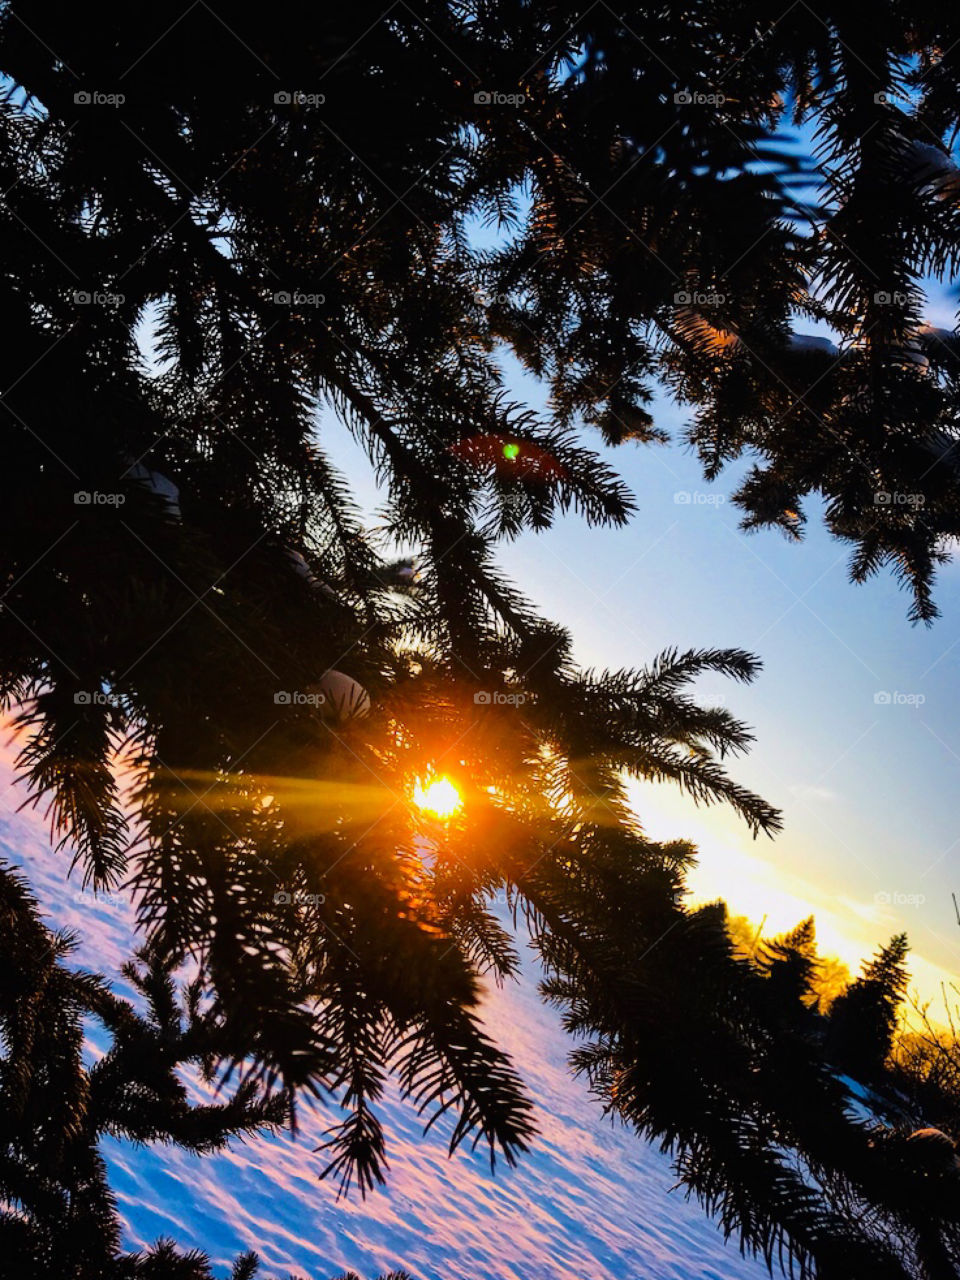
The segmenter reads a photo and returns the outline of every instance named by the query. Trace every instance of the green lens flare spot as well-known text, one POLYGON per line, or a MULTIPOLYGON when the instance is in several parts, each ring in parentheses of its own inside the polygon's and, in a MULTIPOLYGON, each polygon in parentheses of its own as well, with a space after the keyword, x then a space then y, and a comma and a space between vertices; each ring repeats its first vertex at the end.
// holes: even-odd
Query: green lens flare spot
POLYGON ((515 460, 520 455, 520 448, 519 444, 513 443, 508 443, 503 448, 503 457, 509 461, 515 460))

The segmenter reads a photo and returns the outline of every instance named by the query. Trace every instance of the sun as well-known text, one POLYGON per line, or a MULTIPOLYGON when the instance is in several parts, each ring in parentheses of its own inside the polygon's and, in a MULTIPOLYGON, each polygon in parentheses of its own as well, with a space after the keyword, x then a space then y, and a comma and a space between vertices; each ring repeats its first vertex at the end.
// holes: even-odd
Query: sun
POLYGON ((438 777, 428 782, 425 786, 419 781, 415 785, 413 796, 414 803, 423 811, 439 818, 449 818, 462 807, 463 801, 460 792, 451 780, 445 777, 438 777))

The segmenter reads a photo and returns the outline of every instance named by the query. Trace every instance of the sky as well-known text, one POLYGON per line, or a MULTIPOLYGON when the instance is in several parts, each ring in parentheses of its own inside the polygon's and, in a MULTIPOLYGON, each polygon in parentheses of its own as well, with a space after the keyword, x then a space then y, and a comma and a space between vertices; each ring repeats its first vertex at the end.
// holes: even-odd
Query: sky
MULTIPOLYGON (((559 518, 552 529, 501 546, 498 562, 545 616, 568 627, 582 666, 614 669, 644 665, 664 648, 742 647, 760 656, 765 670, 749 688, 714 677, 698 685, 705 701, 721 703, 756 730, 751 755, 730 763, 733 777, 782 809, 785 825, 777 840, 753 839, 741 820, 719 808, 698 809, 672 785, 634 784, 635 809, 651 839, 693 839, 701 854, 690 880, 691 902, 724 897, 733 912, 750 916, 770 936, 815 913, 821 951, 838 956, 856 973, 860 962, 897 932, 908 932, 915 994, 942 1007, 942 983, 960 983, 960 920, 951 895, 960 895, 960 825, 955 798, 960 780, 960 562, 940 572, 936 597, 942 616, 929 628, 907 622, 910 599, 888 571, 859 587, 848 580, 849 547, 828 536, 818 501, 807 502, 805 539, 798 547, 777 531, 743 533, 738 512, 729 500, 750 460, 731 465, 714 485, 704 483, 698 461, 682 440, 689 414, 663 391, 649 408, 670 444, 604 447, 598 432, 583 430, 581 438, 621 475, 638 504, 626 529, 596 530, 573 515, 559 518)), ((381 501, 367 457, 330 413, 319 419, 319 441, 354 484, 358 499, 372 520, 381 501)), ((957 322, 957 289, 927 279, 925 321, 952 330, 957 322)), ((503 360, 507 390, 535 410, 546 410, 546 390, 508 355, 503 360)), ((808 160, 815 147, 810 126, 780 131, 782 147, 808 160)), ((494 247, 497 230, 475 224, 472 237, 481 247, 494 247)), ((825 324, 800 319, 796 332, 835 337, 825 324)), ((799 185, 793 195, 812 209, 819 195, 814 185, 799 185)))
MULTIPOLYGON (((687 412, 662 393, 650 407, 671 444, 604 447, 598 433, 584 430, 581 438, 623 476, 638 507, 626 529, 594 530, 573 514, 558 519, 553 529, 500 546, 500 566, 547 617, 568 627, 581 665, 612 668, 642 666, 664 648, 741 647, 761 657, 765 670, 751 688, 712 678, 699 684, 704 700, 722 703, 757 730, 751 755, 730 764, 735 778, 782 809, 786 825, 778 839, 754 841, 741 821, 720 809, 698 810, 672 786, 635 785, 637 812, 651 838, 689 838, 700 847, 700 863, 690 878, 692 901, 723 897, 734 912, 749 915, 770 936, 814 912, 822 950, 839 956, 853 969, 896 931, 908 931, 915 987, 923 999, 940 1000, 940 984, 960 974, 960 921, 953 902, 960 837, 954 802, 960 768, 960 736, 955 729, 960 682, 960 564, 950 564, 940 575, 936 598, 943 614, 930 629, 907 622, 909 599, 888 571, 859 587, 848 581, 849 549, 826 534, 817 501, 808 502, 806 539, 797 547, 776 530, 744 534, 729 498, 748 463, 733 464, 712 486, 704 483, 697 460, 682 442, 687 412)), ((318 442, 345 474, 371 524, 383 500, 365 452, 328 410, 318 416, 318 442)), ((540 411, 546 407, 546 390, 505 355, 506 388, 515 398, 540 411)), ((951 330, 956 322, 957 291, 928 280, 926 321, 951 330)), ((782 130, 783 149, 806 157, 813 149, 811 130, 782 130)), ((478 248, 497 243, 497 230, 474 223, 469 232, 478 248)), ((794 196, 814 206, 818 192, 811 185, 796 187, 794 196)), ((825 325, 802 319, 797 331, 830 336, 825 325)))
MULTIPOLYGON (((744 534, 728 497, 739 479, 736 466, 708 487, 696 460, 680 443, 685 413, 663 397, 655 405, 657 421, 675 437, 671 445, 606 448, 589 431, 583 437, 618 470, 635 495, 638 509, 625 529, 591 530, 575 516, 560 517, 552 530, 501 546, 500 565, 546 616, 567 626, 582 666, 617 668, 643 665, 664 648, 740 646, 759 655, 765 670, 750 688, 709 676, 699 683, 704 701, 722 702, 756 729, 754 749, 729 767, 735 778, 784 810, 785 830, 774 840, 754 840, 742 822, 724 808, 699 809, 672 787, 638 783, 631 789, 637 812, 651 838, 691 838, 699 848, 699 864, 689 879, 693 902, 722 897, 772 935, 814 912, 822 948, 853 967, 900 929, 910 934, 914 982, 922 998, 936 998, 940 981, 960 980, 960 929, 952 895, 960 892, 956 803, 960 750, 957 710, 960 668, 960 565, 941 572, 936 596, 943 615, 930 629, 907 623, 908 597, 886 573, 859 587, 847 581, 848 549, 828 536, 812 503, 805 543, 796 547, 776 532, 744 534)), ((366 1277, 402 1264, 420 1280, 619 1280, 639 1274, 647 1280, 746 1280, 767 1272, 728 1248, 698 1208, 667 1192, 673 1182, 667 1158, 608 1123, 564 1067, 567 1046, 553 1014, 539 1005, 529 969, 520 986, 490 995, 487 1012, 492 1031, 513 1051, 538 1105, 542 1136, 521 1169, 492 1178, 481 1160, 462 1153, 448 1163, 439 1135, 422 1144, 416 1120, 391 1096, 387 1104, 393 1178, 371 1202, 336 1203, 331 1187, 317 1182, 322 1115, 311 1118, 298 1138, 255 1139, 205 1161, 168 1151, 110 1144, 107 1151, 130 1246, 150 1242, 160 1233, 212 1250, 220 1271, 240 1248, 257 1247, 272 1268, 299 1267, 319 1278, 353 1266, 366 1277)), ((129 907, 78 895, 36 814, 15 814, 8 753, 0 758, 0 853, 25 864, 52 923, 76 926, 84 940, 78 959, 113 976, 131 946, 129 907)), ((368 461, 343 426, 324 413, 318 425, 321 442, 346 473, 371 520, 381 500, 368 461)), ((507 361, 507 388, 534 407, 543 407, 544 390, 507 361)), ((954 300, 935 290, 927 319, 952 328, 954 300)))
MULTIPOLYGON (((724 897, 734 913, 747 915, 770 936, 815 913, 821 950, 844 960, 852 970, 896 932, 908 932, 915 993, 942 1006, 941 984, 960 981, 960 920, 951 895, 960 893, 960 831, 953 802, 960 772, 960 735, 955 729, 960 692, 960 565, 952 563, 940 573, 936 597, 942 616, 929 628, 908 623, 909 598, 888 571, 859 587, 848 581, 849 548, 826 534, 818 501, 808 502, 805 540, 798 547, 777 531, 741 532, 737 509, 728 501, 748 463, 731 465, 714 485, 704 483, 697 460, 682 441, 688 413, 663 392, 650 407, 670 444, 605 447, 596 431, 583 430, 581 439, 617 470, 635 496, 637 509, 626 528, 593 530, 575 515, 560 516, 553 529, 500 545, 499 564, 546 616, 568 628, 582 666, 614 669, 643 665, 664 648, 740 647, 763 659, 764 672, 751 688, 714 678, 699 684, 704 700, 723 704, 756 729, 751 755, 730 763, 734 777, 782 809, 786 827, 776 840, 753 840, 743 823, 722 809, 698 810, 671 785, 635 784, 636 811, 652 839, 691 838, 700 849, 700 863, 690 878, 691 902, 724 897)), ((329 459, 342 469, 371 525, 383 500, 365 451, 328 409, 318 415, 318 439, 329 459)), ((505 354, 505 381, 511 396, 542 412, 546 407, 546 389, 505 354)), ((956 322, 956 291, 928 280, 926 321, 951 330, 956 322)), ((810 152, 809 129, 784 136, 785 150, 810 152)), ((475 224, 471 236, 481 248, 495 244, 496 232, 475 224)), ((801 320, 796 331, 830 336, 826 325, 801 320)), ((147 360, 154 358, 145 324, 141 335, 147 360)), ((816 191, 801 187, 799 197, 814 203, 816 191)))
MULTIPOLYGON (((721 703, 754 728, 757 739, 750 754, 730 762, 732 776, 783 809, 784 833, 754 841, 743 822, 719 808, 698 809, 672 785, 637 784, 633 789, 638 815, 651 838, 689 838, 699 846, 700 862, 690 881, 694 901, 723 897, 735 913, 750 915, 769 937, 814 912, 822 951, 840 956, 852 969, 897 931, 909 932, 915 988, 923 998, 939 1000, 939 983, 960 973, 960 931, 951 894, 960 891, 960 876, 954 873, 960 847, 955 798, 960 764, 957 712, 960 695, 960 565, 951 564, 940 574, 937 597, 943 616, 929 628, 908 623, 909 597, 886 572, 861 587, 848 582, 849 548, 826 534, 817 502, 808 506, 808 532, 799 547, 776 532, 743 533, 729 495, 736 487, 739 467, 731 467, 716 484, 705 485, 696 459, 682 442, 685 410, 661 396, 653 411, 673 438, 671 444, 604 447, 597 433, 583 432, 583 439, 617 469, 636 497, 637 511, 624 529, 592 529, 574 515, 559 517, 553 529, 500 545, 499 564, 545 615, 570 629, 576 658, 584 667, 637 667, 665 648, 741 647, 759 655, 765 668, 752 687, 711 676, 697 685, 705 701, 721 703)), ((373 524, 381 499, 364 453, 334 418, 324 413, 318 429, 323 447, 348 476, 373 524)), ((536 409, 545 406, 544 389, 506 360, 507 387, 536 409)), ((931 319, 952 328, 949 301, 941 294, 931 302, 931 319)))

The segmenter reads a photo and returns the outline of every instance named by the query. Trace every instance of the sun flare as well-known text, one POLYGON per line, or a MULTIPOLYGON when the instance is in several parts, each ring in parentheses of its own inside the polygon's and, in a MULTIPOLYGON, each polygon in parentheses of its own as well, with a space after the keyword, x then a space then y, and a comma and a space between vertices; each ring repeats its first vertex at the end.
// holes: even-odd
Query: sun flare
POLYGON ((438 777, 423 785, 419 780, 414 787, 413 802, 423 811, 439 818, 448 818, 460 809, 463 803, 462 797, 456 786, 447 777, 438 777))

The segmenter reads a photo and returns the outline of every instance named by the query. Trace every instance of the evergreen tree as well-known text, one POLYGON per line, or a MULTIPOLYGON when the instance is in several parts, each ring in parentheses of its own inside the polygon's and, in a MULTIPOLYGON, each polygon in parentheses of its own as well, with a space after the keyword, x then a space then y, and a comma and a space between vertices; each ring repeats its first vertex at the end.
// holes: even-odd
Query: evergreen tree
POLYGON ((224 1021, 201 1009, 202 984, 194 980, 179 999, 169 971, 149 948, 123 970, 145 1006, 143 1014, 111 992, 101 977, 68 968, 65 962, 75 942, 71 935, 48 933, 20 876, 0 866, 0 958, 5 976, 0 1013, 3 1054, 0 1063, 0 1236, 7 1273, 24 1279, 61 1274, 83 1280, 115 1275, 200 1276, 208 1274, 201 1265, 163 1268, 174 1256, 165 1248, 136 1264, 120 1261, 120 1226, 97 1141, 106 1134, 139 1142, 168 1142, 198 1153, 217 1150, 233 1135, 278 1127, 288 1118, 290 1101, 283 1093, 268 1094, 249 1079, 241 1081, 226 1103, 191 1105, 177 1069, 191 1064, 210 1080, 215 1064, 235 1048, 224 1021), (95 1017, 111 1035, 111 1048, 88 1069, 83 1063, 84 1018, 95 1017))
MULTIPOLYGON (((737 496, 748 521, 800 535, 804 496, 825 494, 832 531, 855 543, 858 578, 890 559, 913 588, 915 616, 932 617, 931 575, 960 514, 960 474, 952 467, 955 340, 924 331, 916 285, 924 271, 953 272, 956 186, 943 141, 956 123, 954 15, 799 8, 775 22, 760 8, 703 3, 691 13, 508 3, 329 10, 282 2, 267 14, 106 4, 93 25, 85 8, 47 0, 2 10, 0 64, 10 86, 0 118, 0 297, 11 335, 0 353, 5 460, 13 479, 4 502, 0 685, 24 735, 21 769, 86 878, 101 887, 131 877, 152 950, 167 968, 191 957, 210 993, 217 1062, 243 1064, 251 1099, 332 1093, 349 1111, 330 1139, 330 1172, 365 1188, 384 1175, 385 1141, 376 1112, 387 1072, 428 1116, 454 1112, 452 1146, 469 1137, 513 1161, 533 1131, 518 1075, 478 1022, 479 975, 516 969, 512 940, 489 910, 490 891, 505 891, 529 918, 574 1028, 596 1035, 594 1082, 621 1114, 677 1151, 684 1182, 752 1246, 843 1277, 908 1274, 884 1232, 901 1229, 887 1155, 844 1118, 842 1091, 822 1065, 771 1023, 763 975, 734 961, 718 912, 685 914, 678 904, 689 848, 649 845, 632 825, 623 778, 672 779, 701 802, 729 801, 755 831, 776 831, 777 811, 728 778, 722 758, 750 744, 746 725, 691 698, 689 683, 707 670, 750 681, 759 663, 741 650, 670 652, 638 671, 579 672, 566 633, 540 618, 497 569, 497 545, 572 508, 596 525, 624 523, 633 503, 613 471, 576 438, 581 418, 615 441, 657 437, 646 403, 658 375, 697 410, 691 433, 711 474, 745 450, 761 459, 737 496), (367 535, 315 427, 326 400, 374 459, 385 494, 383 547, 367 535), (811 233, 792 179, 810 179, 770 141, 786 102, 822 129, 833 195, 811 233), (504 342, 553 389, 552 411, 542 420, 507 398, 497 350, 504 342), (435 825, 408 803, 415 779, 446 771, 464 795, 463 816, 435 825), (842 355, 789 340, 794 311, 831 322, 844 339, 842 355), (508 230, 503 247, 480 252, 469 235, 478 214, 508 230), (739 86, 723 103, 691 99, 727 68, 739 86), (916 81, 922 101, 908 113, 886 99, 916 81), (419 579, 391 563, 399 548, 416 553, 419 579), (670 1055, 652 1054, 665 1022, 670 1055), (523 97, 505 111, 492 92, 523 97)), ((107 1219, 88 1232, 90 1250, 111 1248, 107 1219)))
MULTIPOLYGON (((799 532, 804 492, 826 491, 836 532, 859 542, 858 575, 891 557, 916 586, 918 614, 930 614, 929 576, 957 507, 949 450, 951 341, 921 331, 915 283, 921 270, 952 268, 950 161, 927 141, 951 129, 949 21, 939 10, 919 24, 891 5, 870 28, 869 47, 851 55, 849 7, 773 22, 763 13, 703 4, 693 24, 638 7, 627 16, 506 5, 494 33, 485 7, 471 15, 436 3, 381 23, 364 8, 313 22, 307 43, 298 6, 281 6, 269 23, 229 31, 209 13, 108 11, 117 35, 107 48, 91 46, 82 16, 63 4, 6 9, 3 32, 11 92, 5 116, 4 161, 10 196, 7 313, 16 320, 6 400, 15 473, 43 479, 9 510, 14 580, 50 549, 11 602, 8 622, 26 660, 75 657, 34 595, 43 591, 67 616, 102 597, 138 664, 142 640, 191 608, 232 627, 223 577, 273 539, 314 557, 324 547, 327 573, 357 583, 363 546, 322 455, 306 446, 309 408, 321 392, 348 414, 391 484, 390 529, 426 547, 425 618, 451 642, 457 663, 482 669, 484 620, 525 632, 519 605, 489 572, 487 533, 545 524, 555 503, 579 505, 593 520, 623 519, 628 501, 611 476, 561 434, 578 413, 596 421, 611 439, 654 431, 642 404, 657 371, 703 409, 694 433, 711 468, 748 447, 768 459, 740 493, 751 519, 799 532), (803 239, 782 158, 758 172, 755 160, 790 100, 797 118, 821 121, 834 197, 817 235, 803 239), (552 377, 557 419, 548 431, 503 401, 490 343, 508 340, 534 371, 552 377), (185 480, 191 539, 137 523, 164 505, 141 492, 154 461, 185 480), (108 520, 72 530, 63 513, 77 484, 120 488, 133 541, 108 520), (833 319, 850 342, 843 359, 785 342, 790 307, 833 319), (509 84, 523 67, 536 69, 516 111, 495 113, 468 92, 477 76, 509 84), (473 253, 463 228, 479 208, 518 230, 501 254, 473 253), (157 315, 164 376, 144 380, 130 341, 139 321, 157 315), (726 101, 686 101, 733 66, 739 90, 726 101), (397 154, 425 177, 396 199, 397 154), (326 87, 312 96, 272 88, 282 77, 326 87), (160 555, 170 572, 142 584, 149 555, 160 555), (678 284, 694 298, 711 289, 724 302, 676 302, 678 284), (878 492, 924 500, 882 510, 878 492), (526 217, 514 193, 525 182, 534 194, 526 217), (215 41, 218 74, 196 59, 215 41), (94 596, 77 561, 99 568, 94 596), (916 80, 917 111, 896 108, 916 80), (77 305, 99 287, 113 302, 77 305), (50 393, 69 386, 69 405, 50 393)), ((116 855, 116 831, 106 818, 97 854, 106 867, 116 855)), ((277 577, 276 559, 262 554, 260 579, 277 577)))
POLYGON ((827 1046, 828 1052, 836 1063, 856 1078, 869 1081, 881 1074, 893 1047, 898 1010, 905 997, 908 979, 906 960, 909 947, 906 934, 898 934, 871 961, 864 964, 861 975, 833 1003, 830 1013, 827 1046))
MULTIPOLYGON (((0 999, 0 1241, 5 1275, 25 1280, 62 1276, 77 1280, 212 1280, 213 1274, 202 1251, 183 1252, 162 1239, 153 1249, 130 1254, 120 1248, 121 1226, 97 1143, 105 1135, 140 1143, 170 1143, 200 1155, 216 1151, 237 1135, 275 1129, 290 1120, 290 1097, 261 1090, 250 1077, 240 1080, 225 1103, 190 1104, 180 1071, 194 1066, 208 1083, 217 1078, 217 1066, 235 1050, 228 1026, 205 1006, 203 983, 195 978, 179 990, 167 963, 148 946, 122 972, 137 994, 137 1006, 114 995, 102 977, 67 967, 76 938, 47 931, 21 876, 0 863, 0 964, 6 977, 0 999), (92 1017, 110 1034, 110 1047, 90 1068, 83 1064, 83 1022, 92 1017)), ((230 1280, 251 1280, 260 1273, 256 1256, 248 1253, 235 1261, 230 1280)), ((407 1280, 400 1271, 380 1280, 407 1280)))
POLYGON ((771 1014, 768 977, 734 951, 720 903, 693 913, 663 914, 650 931, 638 928, 648 869, 622 837, 595 830, 589 858, 547 860, 536 868, 543 925, 538 941, 548 969, 544 993, 563 1010, 567 1029, 584 1040, 572 1060, 610 1111, 673 1154, 681 1181, 747 1249, 789 1273, 829 1280, 921 1280, 960 1275, 960 1227, 956 1211, 958 1162, 930 1158, 922 1139, 902 1130, 856 1120, 847 1088, 812 1038, 771 1014))
POLYGON ((757 960, 760 970, 766 977, 766 995, 773 1015, 795 1025, 810 1025, 809 1012, 817 998, 815 994, 819 965, 816 949, 815 921, 811 915, 783 936, 762 943, 757 960))

